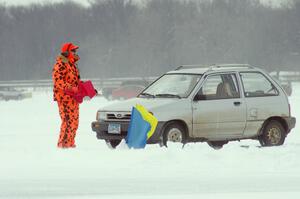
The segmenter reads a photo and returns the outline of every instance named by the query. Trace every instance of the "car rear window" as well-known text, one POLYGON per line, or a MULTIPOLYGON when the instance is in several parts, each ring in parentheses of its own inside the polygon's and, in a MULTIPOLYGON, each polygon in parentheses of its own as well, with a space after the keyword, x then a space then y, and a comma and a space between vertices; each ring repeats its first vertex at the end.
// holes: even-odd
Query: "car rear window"
POLYGON ((244 93, 245 97, 258 97, 273 96, 277 96, 279 93, 277 89, 262 73, 256 72, 241 72, 240 74, 244 89, 244 93))

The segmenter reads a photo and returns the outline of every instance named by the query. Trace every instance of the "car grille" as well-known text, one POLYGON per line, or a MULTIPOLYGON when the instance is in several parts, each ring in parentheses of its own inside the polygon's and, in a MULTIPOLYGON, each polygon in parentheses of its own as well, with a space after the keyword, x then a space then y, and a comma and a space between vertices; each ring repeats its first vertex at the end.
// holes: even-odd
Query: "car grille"
POLYGON ((130 121, 131 115, 130 113, 107 113, 106 117, 108 121, 130 121))

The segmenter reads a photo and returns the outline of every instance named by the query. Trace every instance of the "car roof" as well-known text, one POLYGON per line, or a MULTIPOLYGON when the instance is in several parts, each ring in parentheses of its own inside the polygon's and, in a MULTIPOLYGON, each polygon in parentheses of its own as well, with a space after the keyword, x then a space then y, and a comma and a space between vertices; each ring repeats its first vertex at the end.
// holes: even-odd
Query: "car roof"
POLYGON ((172 71, 170 71, 166 74, 176 74, 180 73, 189 74, 202 74, 207 73, 224 72, 235 71, 233 72, 240 71, 260 71, 260 69, 251 65, 247 64, 216 64, 212 65, 184 65, 180 66, 174 70, 172 71))

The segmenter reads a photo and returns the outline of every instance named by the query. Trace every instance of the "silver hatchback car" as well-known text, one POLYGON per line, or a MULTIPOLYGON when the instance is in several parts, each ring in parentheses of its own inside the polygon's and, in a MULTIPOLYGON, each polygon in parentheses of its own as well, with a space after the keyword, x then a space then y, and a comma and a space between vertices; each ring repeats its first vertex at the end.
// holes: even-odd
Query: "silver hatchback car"
POLYGON ((156 129, 152 137, 148 139, 147 143, 150 144, 156 143, 167 146, 168 142, 180 142, 184 144, 190 142, 206 142, 212 147, 216 149, 221 148, 230 141, 246 139, 255 139, 259 141, 262 146, 275 146, 282 145, 288 133, 295 127, 296 119, 291 116, 290 107, 287 95, 279 83, 262 70, 256 67, 250 65, 238 64, 225 64, 223 65, 214 65, 205 67, 197 65, 182 66, 161 76, 146 88, 135 98, 114 103, 104 107, 98 110, 96 121, 92 122, 92 130, 96 132, 97 138, 105 140, 108 145, 114 148, 126 137, 131 115, 131 108, 137 104, 140 104, 147 108, 159 121, 156 129))

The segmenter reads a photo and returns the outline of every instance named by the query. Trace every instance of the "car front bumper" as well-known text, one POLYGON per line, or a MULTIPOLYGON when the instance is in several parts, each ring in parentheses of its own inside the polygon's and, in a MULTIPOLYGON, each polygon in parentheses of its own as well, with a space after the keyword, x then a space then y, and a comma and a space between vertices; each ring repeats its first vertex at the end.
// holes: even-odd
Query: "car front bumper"
MULTIPOLYGON (((98 121, 93 121, 91 125, 93 131, 97 133, 97 137, 98 139, 111 140, 120 140, 124 139, 127 135, 128 132, 129 122, 122 122, 98 121), (121 126, 121 133, 119 134, 112 134, 108 133, 108 127, 109 123, 119 123, 121 126)), ((161 141, 162 129, 165 123, 166 122, 158 122, 155 132, 153 134, 147 141, 148 144, 153 144, 158 143, 161 141)))

